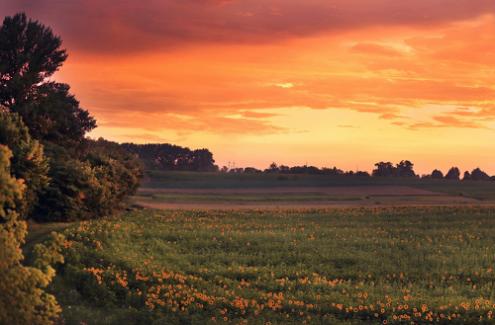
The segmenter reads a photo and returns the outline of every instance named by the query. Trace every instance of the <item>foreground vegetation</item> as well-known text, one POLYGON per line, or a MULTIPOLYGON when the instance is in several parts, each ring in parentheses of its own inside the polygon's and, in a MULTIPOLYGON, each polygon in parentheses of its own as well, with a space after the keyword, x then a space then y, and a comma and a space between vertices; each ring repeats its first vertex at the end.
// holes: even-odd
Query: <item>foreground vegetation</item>
POLYGON ((384 209, 245 211, 170 211, 148 210, 132 212, 110 219, 81 222, 66 230, 65 259, 53 288, 64 308, 63 316, 68 324, 78 324, 82 321, 88 324, 121 324, 226 323, 340 323, 393 323, 403 320, 419 322, 437 321, 463 324, 476 321, 491 322, 495 308, 495 208, 451 208, 394 208, 384 209))
POLYGON ((96 128, 96 120, 80 106, 67 84, 55 82, 52 77, 68 57, 61 40, 48 27, 21 13, 5 18, 0 28, 0 274, 0 324, 51 324, 58 321, 58 316, 61 310, 54 296, 43 291, 54 276, 54 264, 64 261, 59 252, 62 238, 54 233, 51 243, 45 246, 39 245, 33 246, 29 263, 25 262, 21 249, 26 235, 26 219, 33 219, 44 222, 51 221, 68 221, 97 218, 112 214, 124 206, 126 197, 134 193, 138 186, 141 173, 141 165, 136 156, 125 151, 120 145, 101 139, 97 141, 86 138, 86 133, 96 128))

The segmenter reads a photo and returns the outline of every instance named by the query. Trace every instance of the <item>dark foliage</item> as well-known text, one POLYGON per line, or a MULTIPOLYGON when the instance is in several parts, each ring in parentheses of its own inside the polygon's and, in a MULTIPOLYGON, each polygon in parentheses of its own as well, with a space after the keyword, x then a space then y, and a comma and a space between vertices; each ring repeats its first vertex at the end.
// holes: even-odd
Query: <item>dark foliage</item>
POLYGON ((444 177, 443 173, 440 170, 436 169, 432 171, 431 178, 434 179, 443 179, 444 177))
POLYGON ((459 168, 455 167, 452 167, 447 173, 445 176, 445 179, 454 180, 459 180, 460 178, 460 172, 459 168))
POLYGON ((139 156, 143 163, 146 169, 170 170, 183 171, 217 171, 218 167, 214 163, 213 155, 209 150, 205 149, 192 150, 188 148, 169 144, 142 144, 144 145, 130 143, 126 143, 121 145, 128 151, 139 156))
POLYGON ((375 168, 372 173, 372 176, 377 177, 390 177, 395 176, 396 172, 395 168, 391 162, 380 162, 375 164, 375 168))
POLYGON ((61 39, 53 34, 50 28, 46 27, 38 22, 28 19, 25 14, 21 13, 11 17, 6 17, 0 29, 0 103, 12 109, 23 104, 32 102, 33 98, 38 95, 40 87, 43 87, 44 83, 63 63, 67 57, 65 50, 61 48, 61 39))
POLYGON ((20 114, 29 128, 31 135, 44 143, 49 142, 54 143, 69 148, 78 149, 83 142, 85 134, 96 127, 96 121, 87 111, 79 107, 79 103, 74 96, 69 93, 70 85, 50 82, 40 86, 36 95, 32 97, 32 100, 21 105, 17 105, 11 109, 20 114))
POLYGON ((490 176, 479 168, 475 168, 471 173, 471 180, 478 181, 485 181, 490 180, 490 176))
MULTIPOLYGON (((76 98, 71 94, 69 85, 54 82, 49 79, 61 66, 67 57, 65 50, 61 48, 62 42, 51 30, 38 22, 28 19, 25 14, 18 14, 12 17, 6 17, 0 29, 0 109, 4 112, 0 119, 0 142, 9 145, 14 152, 13 169, 15 176, 24 179, 28 187, 22 206, 25 211, 33 210, 33 218, 42 221, 88 219, 100 217, 111 213, 121 206, 126 197, 134 192, 137 188, 141 174, 141 169, 135 156, 128 153, 117 144, 102 140, 90 141, 85 138, 86 133, 96 127, 96 121, 87 111, 81 108, 76 98), (43 145, 48 162, 43 154, 43 145)), ((201 165, 206 156, 198 153, 199 159, 194 163, 201 165)))
POLYGON ((29 217, 35 205, 38 201, 38 197, 43 189, 47 187, 49 181, 48 172, 48 161, 45 157, 42 145, 37 141, 32 139, 27 128, 19 115, 5 111, 0 111, 0 144, 8 146, 13 151, 13 157, 11 163, 12 174, 17 178, 23 180, 26 186, 26 190, 22 199, 17 202, 17 211, 23 217, 29 217))
POLYGON ((380 162, 375 164, 375 168, 371 174, 375 177, 416 177, 416 175, 413 168, 414 164, 407 160, 403 160, 394 166, 391 162, 380 162))
POLYGON ((87 140, 80 158, 76 159, 71 156, 71 152, 60 146, 53 144, 47 145, 47 155, 52 157, 49 175, 52 181, 45 191, 35 214, 35 218, 40 221, 65 221, 83 219, 92 219, 111 214, 121 207, 126 197, 133 194, 137 189, 142 173, 141 165, 136 156, 123 149, 119 144, 101 139, 97 141, 87 140))

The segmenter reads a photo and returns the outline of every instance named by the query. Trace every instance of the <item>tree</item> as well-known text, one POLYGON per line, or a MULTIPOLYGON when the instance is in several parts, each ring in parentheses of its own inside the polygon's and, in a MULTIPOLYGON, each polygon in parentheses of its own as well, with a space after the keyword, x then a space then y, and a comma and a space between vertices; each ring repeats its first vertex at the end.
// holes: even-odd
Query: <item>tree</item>
POLYGON ((396 176, 401 177, 415 177, 416 175, 413 169, 414 165, 413 163, 407 160, 402 161, 396 165, 396 176))
POLYGON ((61 48, 62 42, 60 38, 54 35, 51 29, 38 22, 27 18, 25 14, 21 13, 10 17, 6 17, 0 29, 0 104, 13 112, 19 113, 35 139, 45 141, 49 141, 69 147, 77 145, 87 132, 96 127, 96 122, 87 112, 79 107, 79 102, 70 94, 68 85, 53 82, 48 79, 60 68, 67 57, 66 51, 61 48))
POLYGON ((201 171, 217 171, 219 167, 214 164, 213 154, 207 149, 190 150, 189 148, 168 144, 145 144, 141 145, 132 143, 125 143, 121 146, 126 150, 137 155, 143 163, 145 168, 149 169, 178 170, 201 171))
MULTIPOLYGON (((12 17, 6 17, 0 29, 0 111, 4 113, 0 117, 0 142, 11 146, 14 152, 13 169, 15 176, 24 179, 27 185, 25 200, 26 210, 30 210, 34 206, 33 215, 36 219, 45 221, 85 219, 99 217, 111 212, 122 203, 125 197, 136 190, 140 175, 140 168, 136 167, 134 155, 129 154, 117 144, 99 142, 95 144, 85 138, 86 133, 96 127, 96 121, 88 112, 80 107, 79 103, 71 93, 68 85, 51 81, 50 77, 59 69, 67 57, 65 50, 61 49, 61 39, 53 34, 50 28, 27 18, 25 14, 18 14, 12 17), (49 162, 44 158, 42 144, 49 162), (41 191, 40 198, 36 204, 36 197, 41 191)), ((178 165, 186 163, 202 168, 212 162, 212 156, 200 150, 193 155, 180 157, 178 165)), ((18 209, 23 206, 18 203, 18 209)))
POLYGON ((396 169, 391 162, 380 162, 375 164, 375 168, 372 172, 372 176, 377 177, 390 177, 395 175, 396 173, 396 169))
POLYGON ((432 179, 443 179, 444 177, 443 173, 440 170, 436 169, 432 171, 431 176, 432 179))
POLYGON ((20 114, 28 127, 32 136, 36 139, 45 142, 51 142, 63 146, 67 148, 78 149, 84 139, 85 134, 96 127, 96 120, 85 110, 79 107, 79 103, 73 95, 69 93, 70 87, 66 84, 48 82, 39 87, 37 94, 32 96, 31 101, 27 101, 22 105, 16 105, 12 110, 20 114))
POLYGON ((27 267, 22 264, 24 258, 20 247, 24 243, 27 227, 25 222, 19 220, 15 205, 22 196, 24 188, 22 181, 16 179, 10 175, 10 164, 11 152, 4 146, 0 146, 0 196, 0 274, 0 324, 52 324, 56 321, 61 310, 54 296, 47 293, 44 289, 53 279, 55 272, 50 264, 64 261, 60 252, 62 243, 64 239, 61 235, 52 234, 52 242, 47 246, 38 244, 34 249, 34 260, 33 267, 27 267))
POLYGON ((52 180, 44 192, 43 198, 37 207, 35 217, 38 221, 69 221, 83 219, 92 219, 109 215, 120 208, 126 196, 131 195, 137 190, 142 173, 141 164, 136 155, 130 153, 118 144, 102 139, 96 141, 88 140, 85 144, 85 150, 80 159, 74 159, 69 152, 63 147, 51 144, 46 147, 48 154, 52 157, 49 174, 52 180))
POLYGON ((471 173, 471 180, 479 181, 483 181, 490 180, 490 176, 479 168, 475 168, 471 173))
POLYGON ((199 149, 192 151, 192 155, 190 165, 192 170, 197 171, 218 171, 218 166, 214 165, 215 161, 213 158, 213 154, 207 149, 199 149))
POLYGON ((96 141, 88 140, 88 152, 85 159, 90 163, 94 174, 98 184, 87 200, 87 204, 93 204, 90 210, 101 216, 113 213, 128 195, 132 195, 138 189, 142 172, 142 167, 137 155, 130 153, 117 143, 105 140, 101 138, 96 141))
POLYGON ((28 19, 23 12, 10 17, 6 17, 0 29, 0 104, 12 108, 31 101, 33 96, 37 95, 39 87, 43 87, 48 78, 55 73, 67 58, 65 50, 61 48, 61 39, 53 34, 52 30, 36 21, 28 19))
POLYGON ((455 167, 452 167, 445 176, 445 179, 454 180, 459 180, 460 178, 460 172, 459 168, 455 167))
POLYGON ((45 148, 48 156, 51 157, 50 163, 49 176, 51 180, 40 199, 33 214, 34 219, 41 222, 52 221, 72 221, 80 219, 89 219, 100 216, 93 211, 89 210, 87 203, 87 199, 90 195, 91 191, 96 191, 95 187, 99 185, 90 163, 75 158, 66 150, 62 147, 48 143, 45 148))
POLYGON ((471 180, 471 175, 469 171, 465 171, 463 178, 463 181, 471 180))
POLYGON ((275 162, 272 162, 269 167, 264 171, 267 173, 276 173, 280 172, 280 170, 278 166, 275 162))
POLYGON ((246 174, 255 174, 262 173, 262 171, 256 168, 252 167, 246 167, 243 172, 246 174))
POLYGON ((17 209, 21 216, 29 216, 38 200, 38 197, 42 190, 47 187, 49 181, 48 172, 48 162, 44 155, 43 146, 37 141, 32 139, 27 128, 23 122, 19 115, 5 111, 0 111, 0 144, 7 145, 13 152, 12 167, 12 173, 16 178, 24 180, 26 185, 26 191, 23 199, 18 202, 17 209))

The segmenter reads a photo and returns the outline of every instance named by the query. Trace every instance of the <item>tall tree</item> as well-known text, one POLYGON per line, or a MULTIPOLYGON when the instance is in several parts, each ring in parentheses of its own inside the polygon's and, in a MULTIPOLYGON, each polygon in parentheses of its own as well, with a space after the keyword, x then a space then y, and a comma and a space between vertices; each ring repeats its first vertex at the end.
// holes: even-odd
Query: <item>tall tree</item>
POLYGON ((36 21, 28 19, 24 13, 20 13, 10 17, 6 17, 0 29, 0 103, 7 107, 12 108, 30 101, 51 75, 56 72, 66 59, 67 55, 64 49, 61 49, 61 39, 53 34, 52 30, 36 21))
POLYGON ((375 164, 375 168, 372 173, 373 176, 378 177, 387 177, 394 176, 396 172, 396 169, 391 162, 380 162, 375 164))
POLYGON ((431 173, 431 178, 434 179, 443 179, 444 177, 443 173, 440 170, 436 169, 431 173))
POLYGON ((85 133, 96 127, 96 122, 87 112, 79 107, 79 103, 69 92, 69 86, 48 80, 61 66, 67 57, 66 51, 61 48, 62 42, 60 38, 54 35, 51 29, 38 22, 27 18, 23 12, 10 17, 6 17, 0 29, 0 105, 20 114, 28 127, 33 137, 39 140, 50 141, 68 147, 72 147, 83 138, 85 133))
POLYGON ((445 179, 454 180, 459 180, 460 178, 460 172, 459 168, 455 167, 452 167, 448 172, 445 177, 445 179))
POLYGON ((397 176, 402 177, 415 177, 416 175, 413 169, 414 165, 411 161, 405 160, 402 161, 396 165, 396 172, 397 176))
POLYGON ((471 179, 474 180, 478 181, 485 180, 490 180, 490 176, 479 168, 475 168, 471 173, 471 179))
POLYGON ((32 100, 21 105, 17 105, 13 110, 19 113, 23 118, 33 137, 44 142, 51 142, 67 148, 78 148, 84 139, 85 134, 96 127, 96 120, 85 110, 79 107, 79 103, 73 95, 69 93, 70 87, 66 84, 50 82, 39 87, 36 95, 32 97, 32 100))

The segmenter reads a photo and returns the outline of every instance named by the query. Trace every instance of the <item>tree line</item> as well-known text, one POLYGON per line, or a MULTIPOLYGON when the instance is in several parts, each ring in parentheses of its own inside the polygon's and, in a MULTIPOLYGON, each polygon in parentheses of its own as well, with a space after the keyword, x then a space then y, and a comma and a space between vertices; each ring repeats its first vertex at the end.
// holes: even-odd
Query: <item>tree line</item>
POLYGON ((97 126, 96 121, 79 103, 66 84, 53 81, 52 76, 63 64, 68 54, 62 47, 62 41, 51 29, 21 13, 5 18, 0 29, 0 270, 0 324, 51 324, 57 319, 60 309, 54 297, 43 290, 54 276, 53 263, 61 262, 60 246, 63 239, 60 235, 53 235, 53 240, 48 245, 37 245, 34 250, 33 262, 26 267, 20 246, 24 243, 27 230, 25 219, 33 219, 39 221, 67 221, 97 218, 111 214, 122 206, 125 198, 137 189, 142 172, 142 167, 138 157, 118 144, 103 139, 91 140, 85 135, 97 126))
POLYGON ((226 165, 219 170, 223 173, 244 174, 298 174, 321 175, 363 177, 392 177, 407 178, 430 179, 463 180, 486 181, 492 180, 495 181, 495 176, 490 176, 479 168, 469 171, 465 171, 461 179, 461 173, 459 167, 451 167, 445 175, 441 171, 435 168, 430 174, 418 175, 414 170, 414 164, 408 160, 403 160, 395 164, 391 162, 380 162, 376 163, 371 174, 365 171, 345 171, 336 167, 329 168, 327 167, 320 168, 306 165, 302 166, 295 166, 291 167, 284 165, 279 165, 275 162, 265 169, 258 169, 253 167, 237 168, 228 168, 226 165))
POLYGON ((170 144, 143 144, 125 143, 121 146, 129 152, 137 155, 142 162, 145 168, 149 170, 193 171, 217 171, 218 169, 213 158, 213 154, 207 149, 202 149, 192 150, 188 148, 170 144))

